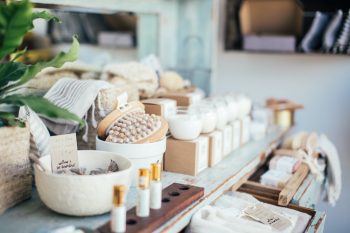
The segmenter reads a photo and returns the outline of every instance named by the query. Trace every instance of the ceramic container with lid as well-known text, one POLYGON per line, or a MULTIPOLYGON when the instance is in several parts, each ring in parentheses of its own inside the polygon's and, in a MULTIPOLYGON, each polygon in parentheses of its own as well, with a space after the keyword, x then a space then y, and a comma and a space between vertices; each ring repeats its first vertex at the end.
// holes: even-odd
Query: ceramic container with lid
POLYGON ((178 107, 177 114, 173 115, 168 118, 169 128, 171 133, 174 138, 181 140, 192 140, 197 138, 200 134, 202 130, 202 119, 201 119, 199 114, 198 113, 194 108, 178 107))

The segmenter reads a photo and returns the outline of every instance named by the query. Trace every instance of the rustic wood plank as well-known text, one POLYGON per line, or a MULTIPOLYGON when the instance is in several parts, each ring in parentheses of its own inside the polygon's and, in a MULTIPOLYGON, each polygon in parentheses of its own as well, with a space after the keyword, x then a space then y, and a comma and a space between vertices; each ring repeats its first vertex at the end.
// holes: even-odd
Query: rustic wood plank
POLYGON ((279 196, 278 203, 279 205, 284 206, 288 205, 291 200, 298 189, 308 174, 309 172, 309 168, 306 164, 302 163, 300 166, 290 179, 282 190, 279 196))
MULTIPOLYGON (((162 177, 163 186, 165 187, 175 182, 203 187, 205 187, 204 196, 198 201, 171 219, 165 224, 159 228, 156 232, 160 232, 164 231, 171 232, 179 232, 189 223, 192 215, 202 207, 209 204, 233 186, 241 181, 243 177, 252 172, 260 163, 264 158, 265 150, 271 150, 270 145, 275 143, 283 135, 284 131, 277 131, 268 135, 265 139, 249 143, 229 155, 222 161, 213 167, 205 170, 196 177, 168 172, 163 172, 162 177)), ((0 217, 0 232, 27 232, 46 233, 53 229, 69 225, 82 226, 93 229, 98 227, 109 220, 110 213, 97 216, 87 217, 73 217, 58 214, 46 208, 39 198, 35 189, 33 193, 34 198, 12 208, 0 217)), ((137 195, 136 188, 131 187, 128 194, 126 204, 128 210, 136 204, 137 195)))
MULTIPOLYGON (((128 211, 126 220, 127 222, 126 229, 126 233, 131 232, 145 233, 154 231, 168 220, 196 201, 204 195, 204 188, 190 185, 185 185, 177 183, 174 183, 163 190, 162 194, 163 200, 161 209, 157 210, 150 210, 150 216, 142 218, 136 215, 136 206, 128 211)), ((110 221, 109 221, 97 230, 101 233, 111 233, 110 225, 110 221)))

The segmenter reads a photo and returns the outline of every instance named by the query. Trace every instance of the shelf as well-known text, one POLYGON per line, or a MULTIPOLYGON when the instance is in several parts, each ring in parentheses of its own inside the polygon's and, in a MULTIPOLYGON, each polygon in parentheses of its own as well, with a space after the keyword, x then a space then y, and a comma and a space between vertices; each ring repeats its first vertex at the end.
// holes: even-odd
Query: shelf
MULTIPOLYGON (((283 134, 282 130, 271 134, 262 140, 248 143, 240 149, 233 152, 213 168, 208 168, 196 177, 174 173, 167 172, 163 172, 163 185, 165 187, 175 182, 199 186, 205 188, 205 192, 204 197, 165 224, 159 231, 177 232, 184 228, 189 222, 193 214, 202 207, 209 204, 234 185, 243 182, 242 178, 250 174, 255 169, 262 159, 260 154, 264 153, 271 143, 277 141, 283 134)), ((33 197, 9 210, 0 217, 0 232, 28 232, 43 233, 56 228, 71 225, 95 229, 109 220, 109 214, 90 217, 72 217, 58 214, 46 208, 38 196, 37 191, 33 188, 33 197)), ((132 187, 128 195, 127 206, 128 209, 136 205, 136 189, 132 187)))

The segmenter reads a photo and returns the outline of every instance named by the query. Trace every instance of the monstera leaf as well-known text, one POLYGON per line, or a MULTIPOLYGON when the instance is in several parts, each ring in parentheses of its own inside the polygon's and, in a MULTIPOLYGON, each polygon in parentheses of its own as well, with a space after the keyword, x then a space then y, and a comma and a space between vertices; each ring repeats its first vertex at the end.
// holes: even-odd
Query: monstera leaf
MULTIPOLYGON (((32 6, 28 0, 13 0, 11 1, 0 1, 0 105, 5 104, 15 106, 20 106, 27 105, 34 111, 47 117, 69 119, 78 122, 82 127, 84 123, 80 118, 64 109, 58 107, 42 97, 34 96, 26 96, 14 94, 17 89, 21 88, 22 85, 34 78, 36 74, 46 67, 53 67, 60 68, 65 62, 74 61, 78 58, 79 46, 77 38, 73 37, 72 46, 68 52, 61 52, 52 59, 48 61, 44 61, 29 65, 17 62, 15 59, 24 54, 27 50, 17 51, 21 44, 26 33, 34 27, 33 21, 37 19, 52 20, 59 22, 58 18, 45 11, 32 13, 32 6), (12 60, 6 61, 9 54, 17 52, 12 60)), ((0 112, 0 127, 4 125, 17 126, 23 126, 23 123, 19 122, 12 113, 4 112, 0 112)))
MULTIPOLYGON (((80 118, 74 114, 62 108, 56 106, 45 98, 38 96, 30 96, 16 95, 12 95, 6 97, 2 99, 0 99, 0 105, 1 103, 6 104, 8 104, 20 107, 25 105, 31 108, 34 112, 53 118, 59 118, 64 119, 73 120, 79 123, 81 127, 84 125, 84 121, 80 118)), ((1 114, 0 117, 1 119, 1 114)))

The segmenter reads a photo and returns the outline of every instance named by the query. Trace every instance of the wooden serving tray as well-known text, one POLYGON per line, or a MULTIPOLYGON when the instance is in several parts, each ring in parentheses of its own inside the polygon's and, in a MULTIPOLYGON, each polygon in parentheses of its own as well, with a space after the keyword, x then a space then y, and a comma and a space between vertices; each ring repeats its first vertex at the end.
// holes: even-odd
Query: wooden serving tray
MULTIPOLYGON (((161 209, 157 210, 151 209, 149 217, 140 218, 136 214, 136 207, 134 207, 127 212, 126 223, 126 232, 138 233, 148 233, 154 231, 183 210, 199 199, 204 195, 204 188, 190 185, 185 185, 177 183, 173 183, 162 191, 162 205, 161 209)), ((105 224, 97 229, 97 232, 102 233, 112 233, 110 226, 110 221, 105 224)))
POLYGON ((284 188, 281 189, 260 184, 259 181, 262 174, 268 170, 268 164, 271 158, 270 156, 263 165, 258 168, 258 170, 237 190, 244 192, 254 195, 258 195, 278 202, 278 205, 283 206, 287 206, 291 201, 293 197, 302 183, 309 173, 309 169, 307 165, 302 163, 300 166, 287 183, 284 188))

